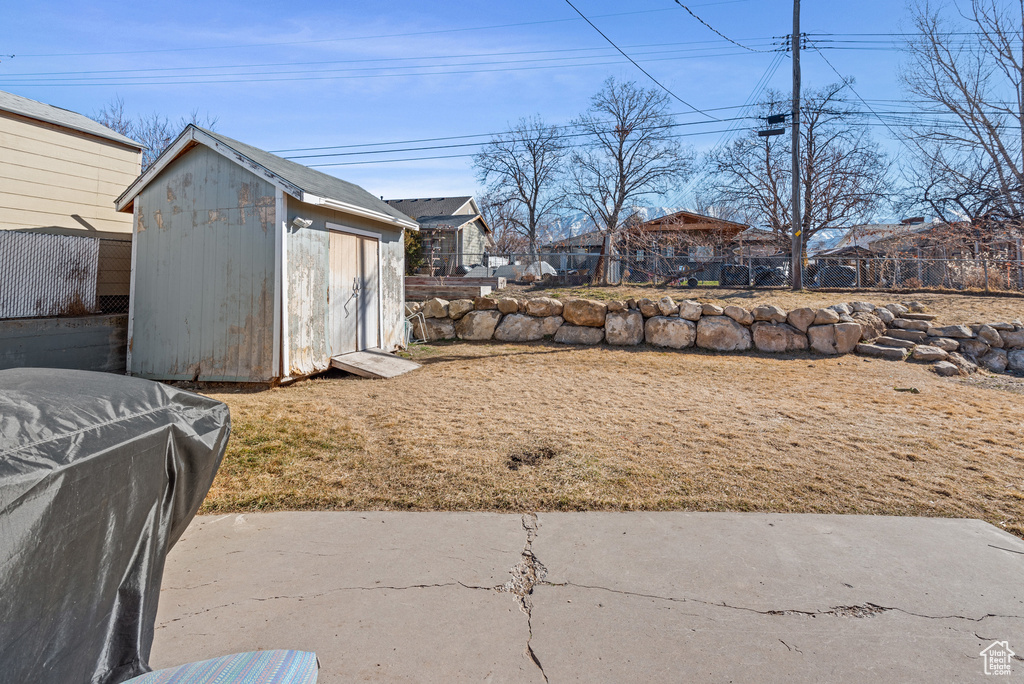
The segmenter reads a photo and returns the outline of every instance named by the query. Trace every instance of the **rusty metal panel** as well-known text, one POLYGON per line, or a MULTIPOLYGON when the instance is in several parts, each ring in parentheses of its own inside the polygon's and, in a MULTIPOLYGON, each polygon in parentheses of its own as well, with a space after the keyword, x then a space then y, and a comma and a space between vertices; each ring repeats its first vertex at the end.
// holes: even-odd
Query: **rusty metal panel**
POLYGON ((94 238, 11 231, 0 231, 0 319, 5 319, 88 314, 96 311, 99 240, 94 238))
POLYGON ((151 378, 220 381, 269 381, 276 375, 272 366, 273 352, 274 231, 275 189, 271 184, 204 146, 196 146, 172 163, 138 196, 138 221, 135 272, 136 283, 131 350, 132 373, 151 378))

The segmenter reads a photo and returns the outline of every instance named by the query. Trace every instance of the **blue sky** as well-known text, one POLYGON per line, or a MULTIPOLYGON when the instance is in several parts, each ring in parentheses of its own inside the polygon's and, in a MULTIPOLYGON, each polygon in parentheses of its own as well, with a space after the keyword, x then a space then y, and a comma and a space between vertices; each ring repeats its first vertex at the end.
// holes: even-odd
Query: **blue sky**
MULTIPOLYGON (((217 117, 219 132, 269 150, 332 146, 369 145, 338 150, 283 153, 287 156, 477 143, 480 137, 383 146, 378 143, 481 134, 501 130, 518 117, 539 114, 550 123, 565 123, 582 111, 608 75, 652 85, 562 0, 521 0, 517 2, 344 2, 334 3, 228 2, 126 3, 97 0, 90 2, 8 2, 0 32, 0 89, 91 115, 119 95, 132 113, 159 112, 175 119, 195 110, 217 117)), ((774 53, 749 52, 725 42, 669 0, 637 0, 631 3, 579 0, 574 2, 597 26, 682 99, 702 109, 734 107, 745 103, 775 57, 774 53)), ((476 148, 464 147, 298 159, 301 163, 374 162, 320 168, 387 197, 470 194, 478 187, 468 156, 392 163, 382 160, 470 154, 476 148)), ((791 32, 792 4, 787 0, 695 0, 685 3, 715 28, 752 48, 771 49, 772 37, 791 32)), ((902 3, 879 0, 840 2, 804 1, 802 31, 815 34, 885 33, 907 29, 908 11, 902 3)), ((867 42, 824 52, 838 70, 857 79, 857 91, 876 107, 894 107, 879 101, 904 98, 897 76, 901 53, 867 42)), ((707 149, 721 139, 726 124, 710 121, 675 102, 680 121, 706 121, 686 128, 695 149, 707 149)), ((825 85, 838 77, 816 52, 806 51, 803 57, 805 86, 825 85)), ((787 57, 766 85, 787 91, 792 81, 787 57)), ((735 109, 715 109, 716 117, 732 116, 735 109)), ((881 140, 885 129, 872 129, 881 140)))

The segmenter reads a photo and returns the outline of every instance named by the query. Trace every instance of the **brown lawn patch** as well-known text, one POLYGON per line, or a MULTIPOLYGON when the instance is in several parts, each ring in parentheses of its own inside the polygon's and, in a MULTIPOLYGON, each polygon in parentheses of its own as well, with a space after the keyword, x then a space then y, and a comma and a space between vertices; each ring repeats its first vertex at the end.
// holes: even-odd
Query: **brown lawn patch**
POLYGON ((256 393, 210 392, 231 406, 234 428, 226 459, 203 508, 205 512, 298 509, 366 509, 530 511, 545 510, 726 510, 979 517, 1024 537, 1024 416, 1019 391, 1022 381, 991 383, 938 378, 923 366, 847 357, 724 355, 647 349, 569 348, 552 344, 488 345, 453 343, 416 348, 412 354, 425 365, 421 370, 389 381, 372 381, 336 374, 256 393), (894 387, 917 387, 921 393, 895 392, 894 387))

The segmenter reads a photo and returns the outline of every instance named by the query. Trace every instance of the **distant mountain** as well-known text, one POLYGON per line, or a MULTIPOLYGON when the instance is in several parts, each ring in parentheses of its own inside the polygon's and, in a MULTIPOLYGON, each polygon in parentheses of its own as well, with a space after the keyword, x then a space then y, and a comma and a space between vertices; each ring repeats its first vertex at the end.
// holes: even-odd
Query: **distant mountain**
MULTIPOLYGON (((553 241, 576 236, 595 230, 595 226, 586 215, 581 212, 563 214, 551 222, 551 237, 553 241)), ((683 210, 683 207, 638 207, 635 212, 645 221, 651 220, 683 210)))

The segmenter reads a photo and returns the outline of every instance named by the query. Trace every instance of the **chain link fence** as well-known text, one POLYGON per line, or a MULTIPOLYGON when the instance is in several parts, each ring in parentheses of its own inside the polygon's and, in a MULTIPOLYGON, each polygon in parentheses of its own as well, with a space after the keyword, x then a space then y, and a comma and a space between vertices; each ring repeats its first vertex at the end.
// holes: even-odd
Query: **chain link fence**
MULTIPOLYGON (((543 282, 553 285, 583 285, 601 282, 603 273, 610 284, 739 288, 788 288, 792 286, 790 258, 786 255, 766 257, 714 257, 698 260, 689 255, 669 255, 657 253, 603 256, 593 252, 546 252, 542 250, 536 256, 523 253, 501 254, 476 254, 434 253, 417 274, 439 277, 504 277, 510 282, 528 283, 543 282)), ((900 290, 911 289, 980 290, 992 292, 1024 292, 1024 265, 1021 260, 978 258, 940 259, 919 258, 911 255, 851 258, 808 258, 802 265, 804 287, 811 289, 867 289, 900 290)))
POLYGON ((16 231, 0 231, 0 319, 128 313, 131 273, 131 238, 125 240, 16 231))

